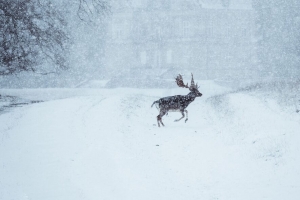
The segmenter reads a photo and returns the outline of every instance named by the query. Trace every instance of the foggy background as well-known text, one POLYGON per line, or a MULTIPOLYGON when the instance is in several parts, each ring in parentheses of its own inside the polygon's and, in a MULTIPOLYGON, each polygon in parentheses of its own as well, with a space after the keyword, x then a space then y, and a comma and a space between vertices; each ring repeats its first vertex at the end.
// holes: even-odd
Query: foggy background
MULTIPOLYGON (((80 0, 76 1, 52 1, 50 8, 54 7, 59 15, 64 21, 61 29, 67 36, 63 50, 54 50, 53 58, 59 56, 64 60, 64 64, 50 61, 41 57, 33 57, 39 63, 33 63, 29 68, 0 75, 0 87, 5 88, 52 87, 137 87, 141 88, 162 87, 176 87, 173 78, 179 73, 189 76, 192 71, 196 80, 214 80, 222 84, 233 86, 275 80, 293 81, 298 79, 299 75, 300 51, 300 3, 296 0, 161 0, 80 0)), ((8 20, 3 22, 0 39, 3 51, 5 45, 4 40, 7 34, 3 31, 8 20)), ((7 66, 1 53, 0 71, 5 72, 7 66)), ((20 67, 17 60, 14 65, 10 65, 9 68, 20 67)), ((1 0, 2 11, 5 6, 6 2, 1 0)))

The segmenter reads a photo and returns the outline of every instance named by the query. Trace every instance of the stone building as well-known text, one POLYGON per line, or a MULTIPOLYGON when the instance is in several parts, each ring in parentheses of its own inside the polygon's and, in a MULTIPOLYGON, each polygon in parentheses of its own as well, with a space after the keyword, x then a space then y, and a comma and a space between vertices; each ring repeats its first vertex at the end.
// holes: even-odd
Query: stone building
POLYGON ((107 70, 113 72, 127 69, 145 69, 145 71, 150 71, 160 72, 164 70, 182 68, 192 70, 202 74, 204 78, 216 78, 221 76, 245 74, 251 72, 251 67, 255 58, 255 51, 253 39, 254 35, 254 11, 250 8, 244 9, 225 7, 221 5, 213 7, 206 7, 197 1, 145 0, 136 0, 135 4, 127 4, 119 5, 115 9, 108 29, 105 53, 105 66, 107 70))

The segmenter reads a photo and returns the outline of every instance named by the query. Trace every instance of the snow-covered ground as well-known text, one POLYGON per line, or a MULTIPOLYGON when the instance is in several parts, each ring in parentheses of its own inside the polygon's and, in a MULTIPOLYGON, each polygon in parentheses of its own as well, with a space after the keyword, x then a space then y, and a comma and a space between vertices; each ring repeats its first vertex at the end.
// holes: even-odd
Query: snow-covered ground
POLYGON ((229 89, 221 87, 209 81, 200 83, 203 97, 197 99, 188 107, 189 121, 172 122, 182 116, 178 113, 170 113, 162 118, 166 127, 158 128, 156 123, 157 109, 150 107, 153 101, 165 96, 189 93, 184 89, 86 89, 42 89, 0 90, 0 93, 32 100, 43 100, 43 102, 15 108, 0 115, 0 199, 33 200, 109 200, 113 199, 132 200, 163 200, 167 199, 178 200, 214 200, 281 199, 297 200, 300 196, 300 147, 300 115, 271 98, 262 98, 262 94, 242 92, 228 93, 229 89))

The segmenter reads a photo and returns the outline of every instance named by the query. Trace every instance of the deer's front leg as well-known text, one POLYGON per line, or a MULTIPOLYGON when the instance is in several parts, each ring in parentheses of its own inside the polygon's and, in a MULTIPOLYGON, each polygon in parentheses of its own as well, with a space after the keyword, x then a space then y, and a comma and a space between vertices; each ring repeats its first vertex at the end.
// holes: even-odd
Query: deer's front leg
POLYGON ((187 122, 188 118, 188 112, 189 111, 185 110, 186 114, 186 118, 185 123, 187 122))
POLYGON ((180 111, 182 115, 182 117, 181 118, 174 121, 174 122, 178 122, 179 121, 185 117, 184 112, 185 111, 181 110, 180 111))

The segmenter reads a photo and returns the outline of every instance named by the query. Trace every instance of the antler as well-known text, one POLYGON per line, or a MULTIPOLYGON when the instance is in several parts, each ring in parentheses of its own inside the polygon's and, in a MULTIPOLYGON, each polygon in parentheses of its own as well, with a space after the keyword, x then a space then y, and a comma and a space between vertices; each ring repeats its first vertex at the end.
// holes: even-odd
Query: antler
POLYGON ((192 72, 191 74, 192 78, 191 80, 191 84, 190 88, 194 88, 195 86, 193 76, 192 72))
POLYGON ((191 80, 191 86, 189 88, 190 90, 194 88, 197 89, 199 88, 197 83, 195 86, 194 82, 193 75, 191 72, 192 79, 191 80))
POLYGON ((184 86, 183 80, 181 75, 179 74, 176 78, 176 82, 179 87, 188 88, 189 88, 188 83, 185 85, 184 86))

